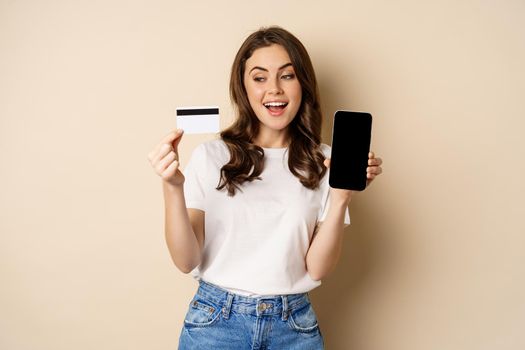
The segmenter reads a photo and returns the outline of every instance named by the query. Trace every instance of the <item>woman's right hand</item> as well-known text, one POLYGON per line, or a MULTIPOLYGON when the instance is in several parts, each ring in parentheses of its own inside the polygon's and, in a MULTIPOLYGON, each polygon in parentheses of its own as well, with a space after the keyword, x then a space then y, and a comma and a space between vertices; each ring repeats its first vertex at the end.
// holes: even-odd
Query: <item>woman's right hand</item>
POLYGON ((179 169, 178 145, 182 137, 183 133, 183 129, 177 129, 168 134, 164 138, 148 155, 148 159, 158 175, 167 183, 174 186, 180 186, 184 183, 185 177, 179 169))

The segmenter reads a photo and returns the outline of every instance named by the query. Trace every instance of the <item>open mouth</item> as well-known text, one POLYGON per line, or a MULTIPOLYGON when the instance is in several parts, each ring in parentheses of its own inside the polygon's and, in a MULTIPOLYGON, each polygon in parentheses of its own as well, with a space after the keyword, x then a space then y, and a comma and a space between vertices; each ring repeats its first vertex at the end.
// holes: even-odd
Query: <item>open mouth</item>
POLYGON ((268 103, 264 103, 264 106, 272 112, 274 113, 278 113, 284 110, 288 104, 287 102, 266 102, 268 103))

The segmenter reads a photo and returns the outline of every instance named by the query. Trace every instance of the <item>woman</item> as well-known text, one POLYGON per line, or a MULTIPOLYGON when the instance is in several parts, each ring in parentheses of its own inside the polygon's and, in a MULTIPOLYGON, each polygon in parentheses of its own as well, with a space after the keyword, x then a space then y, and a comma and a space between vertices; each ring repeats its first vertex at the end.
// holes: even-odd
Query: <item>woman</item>
MULTIPOLYGON (((220 139, 206 142, 196 147, 184 171, 180 172, 177 149, 184 131, 178 130, 167 135, 147 157, 163 181, 166 215, 165 227, 167 244, 173 261, 182 272, 191 273, 199 282, 199 287, 189 306, 180 337, 178 349, 323 349, 323 339, 308 294, 335 267, 340 255, 344 227, 350 223, 348 207, 353 191, 330 188, 328 182, 330 147, 320 142, 322 118, 314 70, 306 50, 297 38, 280 27, 261 28, 248 37, 238 51, 231 70, 230 94, 237 111, 237 118, 233 125, 220 133, 220 139)), ((368 183, 381 173, 381 159, 369 154, 368 183)))

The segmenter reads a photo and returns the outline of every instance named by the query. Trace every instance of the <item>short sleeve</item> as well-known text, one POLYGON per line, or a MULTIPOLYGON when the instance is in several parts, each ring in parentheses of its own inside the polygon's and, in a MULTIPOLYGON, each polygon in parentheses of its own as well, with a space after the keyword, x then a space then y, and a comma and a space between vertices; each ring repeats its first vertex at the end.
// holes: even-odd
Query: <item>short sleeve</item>
POLYGON ((203 144, 199 144, 193 151, 188 162, 183 171, 185 177, 185 181, 183 186, 185 199, 187 208, 193 208, 205 211, 205 207, 204 203, 205 199, 204 177, 206 173, 206 150, 203 144))
MULTIPOLYGON (((318 217, 318 221, 320 222, 324 221, 328 212, 330 204, 330 187, 328 182, 329 174, 329 169, 324 176, 323 181, 323 192, 322 201, 318 217)), ((321 144, 321 149, 323 153, 326 158, 331 158, 331 147, 325 144, 321 144)), ((344 220, 344 228, 351 224, 348 206, 345 211, 344 220)))

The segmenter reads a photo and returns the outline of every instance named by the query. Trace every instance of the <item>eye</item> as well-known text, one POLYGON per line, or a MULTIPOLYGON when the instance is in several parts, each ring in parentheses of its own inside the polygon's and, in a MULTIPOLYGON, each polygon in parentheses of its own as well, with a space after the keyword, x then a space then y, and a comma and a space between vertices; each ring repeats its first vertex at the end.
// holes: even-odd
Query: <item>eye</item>
POLYGON ((260 76, 255 76, 253 79, 254 81, 259 82, 264 82, 265 80, 265 78, 260 76))
POLYGON ((290 80, 295 78, 295 75, 291 73, 290 74, 286 74, 282 75, 282 77, 281 78, 285 80, 290 80))

